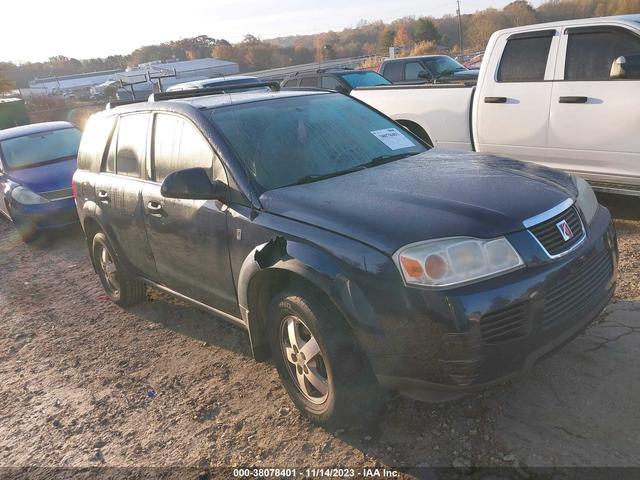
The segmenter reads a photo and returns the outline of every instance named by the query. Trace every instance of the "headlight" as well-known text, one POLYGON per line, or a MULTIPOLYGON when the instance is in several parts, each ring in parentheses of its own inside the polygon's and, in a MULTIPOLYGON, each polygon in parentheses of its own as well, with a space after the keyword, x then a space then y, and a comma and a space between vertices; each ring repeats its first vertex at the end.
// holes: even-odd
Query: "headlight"
POLYGON ((524 262, 506 238, 502 237, 487 240, 468 237, 456 237, 422 242, 406 246, 397 251, 393 257, 407 284, 431 287, 449 287, 471 282, 511 271, 524 266, 524 262))
POLYGON ((41 204, 50 202, 47 199, 35 193, 26 187, 19 186, 11 191, 11 195, 14 200, 19 203, 26 205, 41 204))
POLYGON ((595 215, 598 207, 598 201, 591 186, 583 179, 579 177, 574 177, 578 191, 578 195, 576 203, 579 209, 581 210, 587 224, 589 224, 595 215))

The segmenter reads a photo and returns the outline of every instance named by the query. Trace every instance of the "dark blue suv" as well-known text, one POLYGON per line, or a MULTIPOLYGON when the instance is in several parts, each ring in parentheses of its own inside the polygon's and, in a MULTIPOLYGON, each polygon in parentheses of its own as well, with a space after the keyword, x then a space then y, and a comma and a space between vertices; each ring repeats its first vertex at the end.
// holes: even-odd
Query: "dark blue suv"
POLYGON ((74 182, 79 213, 95 270, 110 298, 123 307, 143 300, 145 284, 164 290, 247 329, 256 360, 273 359, 285 387, 296 405, 316 422, 327 424, 376 413, 388 388, 422 400, 454 398, 510 378, 578 334, 606 306, 616 286, 617 240, 608 211, 599 205, 588 183, 562 172, 506 159, 432 149, 393 121, 359 101, 338 93, 309 91, 225 93, 205 90, 158 95, 149 102, 120 106, 92 116, 83 135, 74 182))

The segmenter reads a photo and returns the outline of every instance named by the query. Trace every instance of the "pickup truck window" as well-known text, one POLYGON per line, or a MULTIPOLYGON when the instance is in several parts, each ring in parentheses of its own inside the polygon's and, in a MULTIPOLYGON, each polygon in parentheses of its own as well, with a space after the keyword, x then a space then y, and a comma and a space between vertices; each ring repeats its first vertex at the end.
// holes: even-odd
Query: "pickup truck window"
POLYGON ((401 127, 364 105, 348 97, 338 94, 323 94, 279 98, 211 109, 209 115, 212 121, 220 130, 248 172, 264 191, 299 183, 306 183, 344 174, 355 169, 372 167, 378 164, 423 152, 427 149, 401 127))
POLYGON ((520 38, 509 39, 505 47, 498 72, 498 82, 538 82, 544 80, 546 68, 552 37, 550 36, 536 36, 538 37, 520 38))
POLYGON ((418 73, 425 70, 421 63, 417 62, 410 62, 405 64, 405 80, 418 80, 419 78, 418 73))
POLYGON ((385 65, 383 71, 383 76, 392 82, 397 82, 402 81, 403 69, 403 62, 398 61, 394 62, 390 62, 385 65))
POLYGON ((618 29, 608 31, 601 31, 570 33, 568 41, 565 70, 565 80, 574 81, 599 81, 610 80, 610 72, 613 61, 620 56, 640 54, 640 39, 632 34, 618 29))
POLYGON ((314 76, 310 77, 302 78, 300 84, 301 87, 311 87, 315 88, 319 86, 318 81, 319 80, 317 76, 314 76))

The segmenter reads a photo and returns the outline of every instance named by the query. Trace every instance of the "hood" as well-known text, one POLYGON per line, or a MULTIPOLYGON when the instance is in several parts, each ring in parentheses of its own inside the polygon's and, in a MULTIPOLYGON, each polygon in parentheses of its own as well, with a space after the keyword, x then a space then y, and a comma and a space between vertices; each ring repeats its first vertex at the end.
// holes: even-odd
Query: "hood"
POLYGON ((54 190, 58 190, 71 187, 71 181, 77 165, 76 157, 66 160, 34 167, 16 170, 8 172, 8 177, 15 182, 28 188, 37 193, 54 190))
POLYGON ((269 212, 320 227, 363 242, 391 255, 399 248, 410 243, 443 237, 464 236, 491 238, 524 229, 522 222, 555 206, 568 198, 575 198, 577 192, 570 175, 533 164, 490 156, 435 149, 412 157, 356 172, 308 184, 281 188, 266 192, 260 197, 263 207, 269 212))
POLYGON ((450 76, 456 79, 478 79, 479 74, 479 70, 459 70, 461 71, 455 72, 450 76))

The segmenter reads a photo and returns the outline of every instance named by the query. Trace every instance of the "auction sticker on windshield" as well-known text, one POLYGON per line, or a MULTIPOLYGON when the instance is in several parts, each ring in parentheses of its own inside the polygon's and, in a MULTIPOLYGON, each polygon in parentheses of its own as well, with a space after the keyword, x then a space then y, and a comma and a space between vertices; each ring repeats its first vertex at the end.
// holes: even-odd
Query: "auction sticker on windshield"
POLYGON ((379 130, 371 131, 372 134, 381 141, 388 147, 392 150, 396 150, 415 146, 415 144, 399 131, 395 128, 388 128, 379 130))

